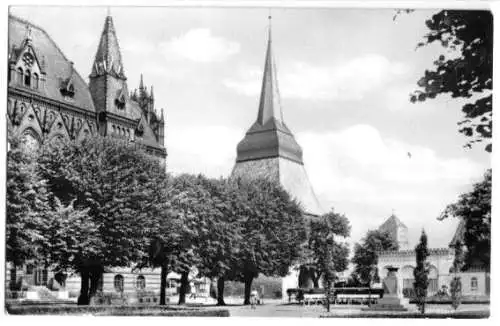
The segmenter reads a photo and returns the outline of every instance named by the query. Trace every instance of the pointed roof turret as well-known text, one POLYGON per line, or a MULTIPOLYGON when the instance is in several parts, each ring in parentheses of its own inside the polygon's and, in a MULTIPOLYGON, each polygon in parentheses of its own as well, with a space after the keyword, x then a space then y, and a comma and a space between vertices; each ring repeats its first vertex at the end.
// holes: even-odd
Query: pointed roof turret
POLYGON ((140 79, 139 90, 141 90, 145 89, 143 79, 143 75, 141 72, 140 79))
POLYGON ((257 122, 263 125, 267 123, 270 119, 274 119, 283 124, 283 114, 281 106, 277 78, 276 68, 272 51, 272 39, 271 16, 269 16, 268 38, 267 49, 264 67, 264 72, 262 84, 258 115, 257 122))
POLYGON ((112 18, 108 10, 108 14, 105 21, 99 44, 95 57, 94 63, 92 68, 91 77, 102 75, 106 73, 112 74, 121 79, 125 79, 121 54, 112 18))

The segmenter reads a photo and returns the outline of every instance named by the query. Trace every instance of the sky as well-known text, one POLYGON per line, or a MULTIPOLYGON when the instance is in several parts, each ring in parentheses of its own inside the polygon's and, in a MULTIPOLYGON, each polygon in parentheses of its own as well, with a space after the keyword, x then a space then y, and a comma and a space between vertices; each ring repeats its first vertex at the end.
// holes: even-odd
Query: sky
MULTIPOLYGON (((425 22, 436 10, 422 9, 393 18, 394 9, 371 9, 203 8, 111 7, 111 11, 120 45, 129 89, 138 87, 141 72, 147 86, 154 85, 156 109, 164 108, 166 121, 165 141, 168 153, 167 168, 173 173, 202 173, 210 177, 229 176, 235 162, 237 145, 256 118, 268 31, 268 15, 272 15, 273 48, 277 69, 284 119, 303 149, 305 166, 312 185, 323 208, 345 214, 352 224, 351 243, 358 241, 368 230, 375 229, 394 212, 408 228, 410 246, 416 245, 422 228, 428 233, 430 247, 446 247, 455 230, 457 220, 436 221, 441 212, 462 193, 472 189, 472 184, 481 180, 485 170, 491 166, 490 157, 481 146, 464 150, 465 137, 459 133, 456 123, 460 121, 462 101, 443 95, 429 102, 410 104, 408 94, 416 88, 416 82, 444 50, 437 45, 416 49, 426 32, 425 22)), ((19 7, 11 7, 11 13, 29 20, 45 29, 84 78, 89 75, 107 11, 105 7, 19 7)))

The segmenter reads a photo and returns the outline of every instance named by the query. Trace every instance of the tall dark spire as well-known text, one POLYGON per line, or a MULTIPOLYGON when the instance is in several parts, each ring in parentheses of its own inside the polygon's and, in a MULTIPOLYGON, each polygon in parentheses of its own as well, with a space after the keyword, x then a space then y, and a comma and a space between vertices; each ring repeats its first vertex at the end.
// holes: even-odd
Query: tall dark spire
POLYGON ((257 122, 264 126, 270 119, 274 119, 283 124, 283 116, 280 99, 278 84, 276 76, 277 76, 272 47, 272 35, 271 16, 269 16, 268 39, 267 49, 264 67, 264 72, 262 84, 260 101, 257 122))
POLYGON ((267 43, 267 48, 264 66, 264 71, 257 119, 246 133, 244 137, 238 144, 236 162, 232 172, 232 177, 266 178, 280 183, 289 194, 300 202, 304 211, 307 215, 320 216, 323 212, 309 180, 304 166, 302 150, 291 131, 284 122, 277 80, 277 75, 272 52, 272 41, 271 18, 269 16, 269 33, 267 43))
POLYGON ((284 122, 278 87, 277 75, 272 52, 272 42, 271 19, 269 15, 269 21, 267 47, 265 59, 261 93, 257 119, 247 132, 244 139, 238 144, 237 151, 237 162, 273 157, 283 157, 303 165, 302 154, 302 150, 296 141, 293 135, 284 122))
POLYGON ((125 79, 121 54, 112 18, 108 10, 98 48, 95 57, 94 63, 92 68, 91 77, 102 75, 108 73, 114 75, 116 77, 125 79))

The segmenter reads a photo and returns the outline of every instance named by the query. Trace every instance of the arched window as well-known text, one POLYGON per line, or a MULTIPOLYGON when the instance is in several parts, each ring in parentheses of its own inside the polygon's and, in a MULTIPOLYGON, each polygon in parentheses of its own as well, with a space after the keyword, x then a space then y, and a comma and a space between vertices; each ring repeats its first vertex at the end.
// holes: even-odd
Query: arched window
POLYGON ((34 89, 38 89, 39 85, 39 77, 37 73, 34 73, 33 76, 33 87, 34 89))
POLYGON ((31 85, 31 74, 29 70, 27 70, 25 75, 24 76, 24 85, 28 87, 32 86, 31 85))
POLYGON ((142 275, 140 275, 137 277, 136 284, 137 289, 141 290, 145 289, 146 285, 146 281, 144 276, 142 275))
POLYGON ((477 291, 478 287, 478 281, 477 277, 472 277, 470 283, 471 281, 470 287, 471 285, 471 290, 473 291, 477 291))
POLYGON ((124 277, 121 275, 119 274, 114 277, 114 287, 117 292, 123 292, 124 290, 124 277))
POLYGON ((115 134, 117 131, 115 125, 112 125, 112 134, 115 134))
POLYGON ((23 74, 23 70, 20 66, 17 71, 18 76, 18 80, 17 80, 19 84, 23 84, 24 79, 23 74))

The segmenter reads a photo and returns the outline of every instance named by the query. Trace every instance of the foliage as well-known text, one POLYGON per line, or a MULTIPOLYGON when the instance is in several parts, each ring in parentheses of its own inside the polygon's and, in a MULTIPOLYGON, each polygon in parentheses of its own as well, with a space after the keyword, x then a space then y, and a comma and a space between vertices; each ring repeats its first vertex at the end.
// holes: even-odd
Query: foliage
POLYGON ((377 269, 378 259, 378 252, 389 250, 398 250, 399 248, 397 241, 388 232, 384 232, 377 230, 370 230, 361 241, 361 243, 355 243, 354 255, 351 262, 355 265, 353 273, 353 278, 359 281, 362 285, 369 286, 374 282, 380 282, 377 269))
POLYGON ((229 311, 220 309, 217 310, 209 309, 184 308, 180 309, 169 306, 160 307, 162 306, 139 305, 135 306, 123 305, 103 305, 87 306, 65 305, 37 305, 35 304, 23 305, 17 304, 6 304, 6 310, 9 314, 16 315, 76 315, 91 314, 97 316, 182 316, 191 317, 195 316, 208 317, 229 317, 229 311))
POLYGON ((49 195, 46 182, 36 170, 36 157, 25 149, 21 140, 13 137, 8 137, 12 148, 7 154, 6 199, 6 260, 15 266, 19 266, 25 263, 38 263, 45 262, 42 253, 50 245, 45 233, 50 229, 48 223, 53 217, 48 201, 49 195))
POLYGON ((428 262, 426 261, 429 254, 427 243, 427 237, 423 229, 422 232, 419 244, 415 247, 416 257, 416 267, 413 272, 414 274, 414 286, 418 309, 423 315, 425 312, 425 302, 427 294, 427 290, 429 283, 428 277, 429 271, 428 262))
POLYGON ((284 276, 288 274, 290 266, 300 257, 300 246, 306 239, 304 221, 301 208, 280 185, 266 179, 245 179, 232 180, 240 191, 240 198, 241 202, 237 211, 241 234, 241 241, 239 241, 233 272, 234 279, 245 282, 245 304, 249 304, 250 294, 253 279, 262 274, 269 276, 284 276))
POLYGON ((86 139, 81 142, 70 142, 58 145, 44 144, 37 159, 39 171, 48 184, 53 195, 50 201, 61 221, 53 221, 52 224, 61 228, 58 233, 52 232, 54 248, 52 248, 57 254, 52 255, 52 263, 62 269, 74 270, 80 273, 82 281, 82 303, 87 303, 97 288, 97 283, 103 271, 103 266, 130 266, 144 256, 147 249, 146 244, 157 224, 155 217, 162 216, 167 209, 165 171, 158 161, 148 155, 140 148, 123 141, 109 138, 96 137, 86 139), (88 290, 88 280, 92 283, 88 290), (85 244, 80 243, 83 239, 85 244))
POLYGON ((463 220, 464 225, 463 242, 466 248, 464 269, 479 262, 482 265, 489 271, 490 267, 491 253, 491 204, 492 170, 488 169, 484 175, 484 180, 474 185, 472 191, 461 195, 458 201, 447 206, 439 219, 444 219, 452 216, 463 220))
POLYGON ((469 101, 461 108, 465 118, 457 124, 460 126, 459 132, 470 138, 466 145, 468 147, 477 142, 487 141, 486 151, 491 152, 492 148, 491 140, 492 134, 492 98, 493 36, 493 18, 490 11, 468 10, 442 10, 425 22, 430 32, 425 36, 425 41, 418 44, 418 47, 425 46, 438 42, 447 50, 447 54, 441 54, 434 63, 434 70, 426 70, 424 76, 418 81, 418 85, 421 89, 414 92, 411 96, 411 102, 423 101, 436 98, 439 94, 449 93, 452 98, 463 98, 469 101))
MULTIPOLYGON (((321 275, 325 276, 326 266, 331 265, 332 268, 328 268, 328 273, 335 272, 341 272, 347 269, 349 250, 346 244, 335 241, 335 237, 339 237, 346 238, 350 236, 351 227, 347 218, 343 215, 331 211, 317 219, 312 219, 309 224, 310 232, 304 256, 308 259, 302 266, 308 267, 316 276, 314 277, 318 280, 321 275), (329 260, 327 251, 333 254, 329 260)), ((330 281, 335 281, 335 276, 330 281)))
POLYGON ((53 218, 49 222, 48 229, 45 235, 49 241, 50 245, 43 254, 53 265, 55 273, 59 270, 63 272, 74 269, 75 267, 73 262, 77 261, 81 257, 90 257, 96 253, 93 251, 104 246, 99 236, 99 231, 95 222, 89 218, 88 213, 89 209, 75 209, 74 204, 74 200, 65 207, 56 196, 54 199, 55 203, 53 218))
POLYGON ((454 245, 455 252, 454 253, 454 260, 452 268, 452 272, 454 273, 452 281, 450 283, 450 289, 452 302, 452 306, 455 310, 460 306, 461 300, 462 292, 461 294, 462 285, 460 276, 457 275, 462 269, 464 265, 464 261, 463 244, 458 240, 454 245))
POLYGON ((338 241, 338 237, 345 238, 349 237, 351 229, 348 219, 343 215, 336 213, 332 210, 322 216, 318 219, 312 219, 310 222, 310 231, 307 249, 311 253, 309 265, 318 275, 322 275, 324 284, 327 291, 327 308, 329 311, 329 294, 337 278, 335 273, 344 271, 348 266, 348 261, 349 249, 347 244, 338 241))

